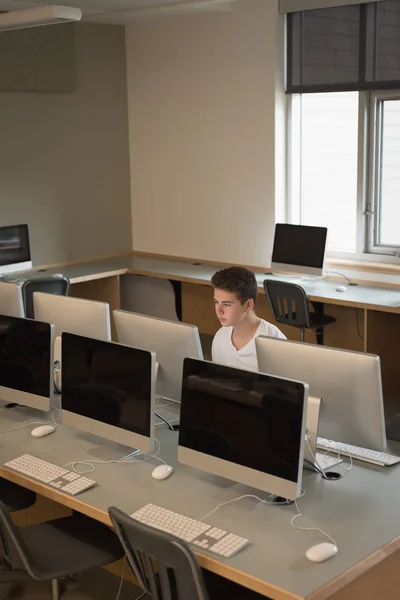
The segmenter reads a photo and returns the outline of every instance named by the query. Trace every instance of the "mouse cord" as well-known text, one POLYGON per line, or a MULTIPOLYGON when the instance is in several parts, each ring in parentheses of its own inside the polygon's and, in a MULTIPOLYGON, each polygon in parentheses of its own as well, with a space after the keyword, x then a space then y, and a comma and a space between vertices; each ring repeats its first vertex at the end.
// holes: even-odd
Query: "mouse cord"
POLYGON ((79 460, 66 463, 63 467, 64 468, 72 467, 70 468, 76 473, 82 475, 96 471, 96 465, 121 464, 139 464, 145 462, 154 458, 166 466, 167 463, 157 455, 161 452, 161 445, 158 439, 155 437, 155 441, 158 447, 155 454, 151 454, 144 452, 141 453, 146 457, 144 458, 136 460, 130 460, 130 456, 124 457, 120 459, 106 461, 104 460, 79 460), (84 469, 78 466, 83 464, 84 469))
POLYGON ((306 527, 300 526, 295 524, 295 521, 299 518, 303 516, 303 514, 299 508, 297 500, 295 500, 294 503, 295 506, 297 511, 297 514, 293 516, 290 523, 293 528, 304 531, 312 531, 320 533, 326 537, 328 539, 337 547, 336 541, 327 533, 325 531, 320 528, 316 527, 306 527))

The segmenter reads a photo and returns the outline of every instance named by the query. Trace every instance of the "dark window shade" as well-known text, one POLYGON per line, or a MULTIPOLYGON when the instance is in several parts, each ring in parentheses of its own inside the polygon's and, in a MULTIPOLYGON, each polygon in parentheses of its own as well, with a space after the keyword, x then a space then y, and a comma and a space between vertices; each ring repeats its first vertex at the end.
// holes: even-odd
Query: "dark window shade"
POLYGON ((377 57, 376 72, 376 79, 383 82, 396 80, 400 83, 400 4, 399 0, 391 0, 377 4, 376 11, 376 53, 377 57))
POLYGON ((288 62, 287 69, 288 77, 287 92, 295 93, 361 90, 394 87, 400 87, 400 0, 384 0, 368 4, 344 6, 293 13, 288 15, 288 62))

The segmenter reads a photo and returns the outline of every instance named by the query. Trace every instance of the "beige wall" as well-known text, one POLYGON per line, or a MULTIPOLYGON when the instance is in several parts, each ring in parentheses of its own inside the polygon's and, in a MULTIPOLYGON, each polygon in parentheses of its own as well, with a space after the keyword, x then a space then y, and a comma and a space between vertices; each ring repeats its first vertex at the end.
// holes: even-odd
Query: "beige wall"
POLYGON ((76 27, 76 54, 78 74, 77 90, 73 93, 0 93, 0 225, 28 222, 30 230, 32 256, 34 263, 39 264, 78 259, 114 253, 132 248, 128 130, 124 33, 124 27, 87 24, 80 24, 76 27))
POLYGON ((232 12, 154 19, 127 26, 128 107, 129 111, 133 237, 135 250, 256 265, 268 264, 276 215, 282 215, 281 207, 276 208, 275 201, 284 202, 285 152, 285 99, 283 91, 283 68, 284 60, 283 17, 278 15, 278 0, 236 0, 232 12))

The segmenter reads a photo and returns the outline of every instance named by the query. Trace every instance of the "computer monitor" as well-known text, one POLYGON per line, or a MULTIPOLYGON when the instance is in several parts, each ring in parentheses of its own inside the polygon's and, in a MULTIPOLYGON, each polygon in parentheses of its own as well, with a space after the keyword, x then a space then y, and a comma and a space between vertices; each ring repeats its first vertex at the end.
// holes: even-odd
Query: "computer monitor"
POLYGON ((156 388, 156 393, 164 398, 178 402, 181 401, 183 361, 186 357, 202 359, 203 355, 198 329, 196 326, 147 316, 142 314, 132 313, 120 310, 114 310, 113 315, 119 341, 124 344, 154 351, 158 365, 156 388))
POLYGON ((49 411, 52 403, 53 349, 53 328, 51 324, 28 319, 0 315, 0 400, 6 403, 14 403, 39 410, 49 411))
POLYGON ((323 438, 380 451, 385 449, 386 443, 380 358, 375 355, 338 349, 317 345, 260 336, 256 340, 257 357, 260 372, 267 373, 276 376, 303 380, 309 384, 309 394, 322 399, 319 420, 318 435, 323 438))
POLYGON ((53 323, 55 328, 55 337, 59 336, 64 332, 72 333, 106 341, 111 341, 110 309, 107 303, 54 294, 48 294, 40 292, 34 292, 33 297, 34 311, 35 319, 53 323))
POLYGON ((128 448, 121 451, 121 457, 131 454, 135 448, 149 453, 153 448, 155 433, 154 426, 154 387, 155 355, 151 352, 125 346, 115 343, 92 339, 67 333, 62 333, 62 344, 63 367, 62 374, 62 423, 71 426, 128 448))
POLYGON ((318 227, 278 223, 275 227, 275 234, 273 247, 271 269, 273 270, 280 270, 317 276, 322 275, 324 263, 327 233, 327 227, 318 227))
POLYGON ((295 499, 301 492, 308 389, 307 384, 262 374, 219 365, 209 362, 185 358, 184 367, 178 453, 178 460, 183 463, 240 483, 289 499, 295 499))
POLYGON ((26 270, 32 268, 29 239, 28 226, 25 224, 21 225, 5 226, 0 227, 0 274, 26 270))
POLYGON ((0 314, 10 316, 23 318, 25 315, 21 286, 17 284, 11 283, 0 282, 0 314))

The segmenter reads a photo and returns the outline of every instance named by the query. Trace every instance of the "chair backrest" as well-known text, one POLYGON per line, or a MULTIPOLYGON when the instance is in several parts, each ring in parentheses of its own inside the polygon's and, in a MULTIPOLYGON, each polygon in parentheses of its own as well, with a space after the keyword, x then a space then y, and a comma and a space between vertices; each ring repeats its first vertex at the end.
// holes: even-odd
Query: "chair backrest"
MULTIPOLYGON (((39 578, 35 572, 35 563, 24 543, 22 537, 19 532, 19 528, 14 524, 4 503, 0 499, 0 556, 13 571, 13 578, 20 573, 22 579, 26 579, 26 572, 31 577, 35 579, 39 578)), ((1 568, 0 570, 0 582, 3 578, 1 568)), ((7 580, 7 571, 4 572, 5 580, 7 580)))
POLYGON ((276 321, 283 324, 303 329, 306 328, 312 328, 308 301, 307 296, 303 288, 296 284, 271 280, 268 279, 264 281, 264 289, 272 309, 276 321))
POLYGON ((120 278, 121 294, 121 307, 125 310, 159 318, 175 321, 181 320, 179 294, 171 281, 162 279, 138 275, 127 274, 120 278))
POLYGON ((109 514, 118 537, 125 551, 128 562, 142 589, 154 600, 209 600, 202 573, 196 557, 192 551, 186 543, 170 535, 138 522, 115 507, 109 507, 109 514))
POLYGON ((70 283, 66 277, 61 275, 59 276, 51 276, 37 277, 24 281, 22 285, 22 293, 26 317, 33 319, 34 317, 33 292, 41 292, 50 294, 65 295, 69 295, 70 283))

